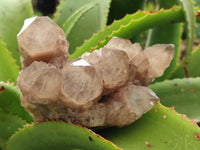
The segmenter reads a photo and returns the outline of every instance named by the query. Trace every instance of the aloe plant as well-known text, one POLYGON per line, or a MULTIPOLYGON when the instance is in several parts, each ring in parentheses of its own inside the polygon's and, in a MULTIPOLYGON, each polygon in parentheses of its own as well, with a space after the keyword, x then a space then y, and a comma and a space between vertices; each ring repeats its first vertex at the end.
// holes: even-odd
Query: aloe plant
POLYGON ((200 103, 199 99, 200 79, 200 71, 198 67, 200 55, 200 45, 192 52, 194 37, 199 38, 199 29, 195 30, 200 21, 200 6, 198 0, 195 5, 192 0, 158 0, 155 5, 156 9, 151 11, 145 11, 144 4, 148 4, 146 0, 139 1, 134 1, 134 9, 127 8, 132 1, 127 0, 123 1, 124 5, 118 0, 108 0, 104 1, 96 0, 82 0, 77 2, 61 0, 52 18, 64 31, 67 39, 70 44, 70 54, 69 59, 73 59, 78 57, 85 53, 103 47, 114 36, 130 39, 134 40, 136 36, 145 36, 138 41, 144 44, 144 38, 147 46, 159 43, 175 44, 175 55, 170 65, 162 76, 156 79, 149 87, 159 96, 160 100, 153 108, 138 120, 130 125, 122 128, 115 127, 92 131, 86 128, 79 126, 65 123, 60 120, 53 120, 48 122, 38 123, 34 123, 33 119, 24 109, 20 103, 21 92, 17 89, 16 85, 17 77, 21 68, 20 63, 20 54, 17 48, 17 41, 16 36, 23 24, 24 19, 31 17, 34 13, 39 14, 33 8, 30 0, 14 0, 10 1, 2 0, 0 2, 0 69, 0 149, 13 150, 18 150, 29 149, 33 150, 40 149, 88 149, 122 149, 126 150, 139 149, 152 149, 156 150, 163 149, 199 149, 200 145, 200 129, 197 124, 200 120, 200 103), (186 30, 187 38, 187 48, 184 60, 180 58, 180 45, 182 41, 181 36, 183 32, 183 22, 187 26, 186 30), (127 10, 126 12, 134 12, 119 19, 121 16, 114 16, 118 6, 123 7, 118 10, 127 10), (118 19, 109 25, 107 25, 107 18, 118 19))

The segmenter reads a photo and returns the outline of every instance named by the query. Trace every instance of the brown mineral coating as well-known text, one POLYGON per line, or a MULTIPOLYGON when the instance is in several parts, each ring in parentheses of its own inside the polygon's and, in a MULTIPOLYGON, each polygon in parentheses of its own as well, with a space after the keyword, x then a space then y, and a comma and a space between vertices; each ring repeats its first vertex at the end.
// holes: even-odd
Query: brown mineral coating
POLYGON ((44 104, 53 103, 57 103, 57 101, 59 98, 59 94, 61 82, 61 75, 54 65, 41 62, 34 61, 32 64, 25 69, 21 71, 17 81, 18 85, 18 86, 22 92, 24 97, 30 102, 33 103, 44 104))
POLYGON ((101 96, 101 94, 103 90, 103 85, 101 76, 98 75, 96 69, 91 65, 84 60, 80 59, 76 61, 69 61, 63 66, 62 73, 61 98, 62 102, 66 104, 68 107, 73 108, 79 108, 84 107, 82 108, 90 107, 94 104, 92 103, 97 103, 97 101, 101 96))
POLYGON ((98 70, 101 74, 103 79, 103 85, 105 90, 110 90, 115 89, 123 85, 127 82, 129 75, 129 60, 127 55, 126 52, 122 51, 122 50, 106 48, 103 48, 90 54, 86 54, 82 55, 83 60, 84 59, 98 69, 98 70))
POLYGON ((83 126, 92 127, 100 127, 104 126, 105 119, 106 115, 106 109, 104 104, 101 104, 103 103, 93 105, 90 109, 80 111, 79 109, 73 109, 66 107, 62 105, 52 105, 48 104, 46 105, 36 104, 30 103, 25 100, 23 96, 21 98, 21 103, 24 108, 33 116, 36 122, 41 122, 51 120, 60 120, 64 121, 68 123, 79 124, 83 126))
POLYGON ((68 47, 69 45, 65 37, 65 35, 61 28, 50 19, 51 18, 45 17, 33 17, 31 18, 26 20, 24 24, 23 28, 17 36, 18 43, 19 49, 21 53, 24 58, 25 63, 24 61, 25 66, 31 64, 34 60, 45 61, 47 62, 52 58, 59 55, 67 55, 68 53, 68 47))
POLYGON ((90 108, 91 109, 81 112, 83 113, 78 114, 78 120, 80 120, 80 121, 83 126, 92 127, 101 127, 105 126, 106 112, 106 108, 104 104, 103 103, 99 103, 94 105, 90 108))

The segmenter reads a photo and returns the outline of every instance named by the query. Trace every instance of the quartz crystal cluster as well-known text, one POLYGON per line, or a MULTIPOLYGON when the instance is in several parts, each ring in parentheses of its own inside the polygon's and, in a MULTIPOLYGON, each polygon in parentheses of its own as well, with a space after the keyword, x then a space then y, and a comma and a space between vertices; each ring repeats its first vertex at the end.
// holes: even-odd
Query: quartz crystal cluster
POLYGON ((50 120, 62 120, 68 123, 79 124, 88 127, 117 126, 121 127, 130 124, 139 118, 145 113, 150 110, 159 99, 152 90, 147 87, 156 77, 161 76, 170 63, 173 57, 174 49, 173 45, 169 44, 158 44, 147 48, 143 51, 141 47, 138 43, 133 44, 128 40, 116 37, 114 37, 102 48, 91 53, 85 53, 79 58, 72 60, 67 60, 68 52, 68 48, 69 44, 62 29, 47 17, 34 17, 25 20, 25 23, 17 37, 19 48, 21 55, 22 70, 19 75, 17 84, 22 93, 21 98, 21 104, 34 118, 36 122, 40 122, 50 120))

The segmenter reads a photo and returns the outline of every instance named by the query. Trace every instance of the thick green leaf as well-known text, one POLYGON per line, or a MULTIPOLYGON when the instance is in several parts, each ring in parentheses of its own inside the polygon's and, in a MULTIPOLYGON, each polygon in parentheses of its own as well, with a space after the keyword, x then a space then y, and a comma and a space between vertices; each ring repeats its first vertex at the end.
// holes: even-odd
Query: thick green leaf
POLYGON ((200 1, 198 0, 194 0, 195 2, 195 6, 199 6, 200 8, 200 1))
POLYGON ((99 19, 101 19, 100 25, 102 29, 104 27, 107 21, 107 15, 110 2, 109 0, 104 1, 96 0, 77 0, 75 4, 74 1, 65 0, 61 0, 59 5, 56 10, 56 13, 54 15, 54 20, 59 26, 63 25, 68 18, 77 10, 81 7, 87 4, 97 3, 95 4, 99 5, 98 8, 100 10, 94 10, 95 14, 99 14, 96 17, 99 19), (100 15, 101 13, 102 15, 101 17, 100 15))
POLYGON ((8 83, 0 82, 0 106, 1 110, 5 112, 10 113, 19 117, 28 122, 32 122, 33 120, 33 119, 24 109, 21 105, 20 98, 21 93, 16 87, 11 84, 8 83))
POLYGON ((120 19, 126 15, 126 14, 130 14, 135 12, 139 10, 143 10, 145 3, 148 0, 112 0, 111 3, 111 5, 108 18, 108 24, 111 24, 114 20, 119 19, 120 19))
POLYGON ((64 24, 62 28, 64 31, 67 39, 68 39, 68 35, 69 35, 72 29, 75 25, 77 22, 81 17, 82 16, 88 11, 94 7, 96 5, 93 3, 89 3, 91 4, 87 4, 78 9, 75 13, 70 16, 64 24))
POLYGON ((91 37, 93 33, 95 33, 102 29, 103 29, 106 24, 107 20, 107 16, 110 3, 111 0, 103 0, 105 1, 99 0, 76 0, 76 2, 68 0, 61 0, 60 4, 58 7, 54 16, 54 21, 60 26, 62 26, 69 17, 77 10, 84 5, 94 3, 96 4, 94 8, 85 13, 78 21, 73 28, 71 32, 68 37, 68 40, 70 44, 69 51, 70 53, 74 52, 75 48, 80 45, 83 44, 84 40, 85 40, 91 37))
POLYGON ((116 21, 109 26, 105 27, 104 30, 101 31, 94 35, 74 52, 69 58, 72 59, 76 58, 80 56, 85 52, 88 52, 92 50, 98 49, 102 47, 114 36, 116 36, 129 39, 142 32, 150 28, 154 27, 158 25, 168 24, 180 21, 184 21, 184 16, 181 8, 179 7, 173 7, 172 9, 168 9, 168 10, 161 9, 160 11, 154 12, 145 12, 139 11, 133 14, 125 16, 123 19, 116 21))
POLYGON ((33 14, 32 6, 31 4, 31 0, 0 0, 0 35, 2 35, 2 37, 3 41, 7 43, 8 49, 12 52, 12 56, 17 60, 17 63, 20 67, 20 58, 19 60, 20 55, 19 51, 17 51, 18 46, 17 41, 17 37, 16 39, 17 34, 20 30, 24 22, 24 19, 31 17, 33 14))
POLYGON ((161 103, 166 106, 170 107, 175 106, 175 110, 180 113, 185 114, 190 118, 188 119, 194 119, 198 121, 200 121, 200 98, 199 100, 200 94, 200 78, 190 78, 186 79, 177 79, 166 81, 160 83, 156 83, 152 85, 150 85, 150 87, 158 96, 161 100, 161 103))
POLYGON ((193 46, 193 42, 195 37, 196 27, 197 26, 196 23, 196 15, 194 7, 194 1, 192 0, 181 0, 183 8, 183 11, 185 15, 185 18, 187 26, 187 44, 185 56, 184 62, 185 64, 183 65, 187 65, 189 61, 189 58, 191 54, 193 46))
POLYGON ((21 119, 16 116, 6 113, 2 111, 0 111, 0 149, 3 149, 4 148, 6 143, 11 136, 11 135, 15 133, 15 131, 18 131, 20 127, 21 129, 26 123, 27 122, 21 119))
POLYGON ((19 72, 19 68, 17 67, 16 63, 13 59, 13 58, 7 48, 5 44, 1 39, 1 36, 0 38, 0 81, 8 82, 6 81, 14 82, 16 85, 16 80, 19 72))
POLYGON ((195 9, 196 11, 196 15, 197 23, 200 23, 200 7, 195 9))
POLYGON ((125 150, 198 150, 200 146, 199 136, 200 132, 200 128, 195 124, 191 121, 187 119, 184 115, 177 114, 174 110, 165 107, 158 103, 147 113, 141 118, 134 123, 126 127, 120 128, 109 128, 101 131, 102 136, 111 141, 125 150))
MULTIPOLYGON (((181 25, 180 23, 177 23, 173 24, 169 24, 158 26, 150 30, 148 36, 146 44, 146 47, 148 47, 158 43, 169 44, 174 44, 175 48, 174 57, 169 66, 165 71, 163 75, 155 80, 155 82, 160 81, 162 81, 167 78, 168 74, 169 75, 176 65, 178 61, 180 51, 179 53, 179 48, 181 36, 181 25)), ((161 0, 158 0, 159 8, 159 9, 164 8, 164 9, 168 9, 175 5, 177 5, 179 4, 179 0, 169 0, 165 1, 161 0)))
MULTIPOLYGON (((160 25, 173 23, 185 21, 184 19, 184 15, 181 8, 179 7, 174 7, 171 9, 163 10, 156 12, 143 12, 139 11, 133 14, 125 16, 123 19, 116 21, 110 25, 106 27, 101 31, 96 34, 95 34, 88 40, 84 42, 84 44, 77 48, 75 52, 69 57, 69 59, 73 59, 78 57, 82 55, 85 52, 89 52, 93 50, 98 49, 102 47, 114 36, 116 36, 129 39, 140 33, 145 31, 146 30, 154 27, 160 25)), ((200 22, 200 13, 197 16, 197 21, 200 22)), ((195 11, 200 12, 200 9, 197 8, 195 11)))
MULTIPOLYGON (((197 26, 196 33, 196 37, 199 38, 200 38, 200 23, 198 23, 197 26)), ((199 0, 195 0, 195 4, 196 2, 195 6, 200 7, 200 1, 199 0)), ((199 18, 200 16, 200 11, 199 13, 199 18)))
MULTIPOLYGON (((200 76, 200 69, 198 69, 199 67, 200 50, 200 46, 198 46, 196 50, 193 51, 189 60, 189 64, 187 66, 187 70, 190 77, 196 77, 200 76)), ((183 69, 184 64, 182 61, 174 70, 171 75, 170 78, 170 79, 179 78, 183 78, 185 77, 184 68, 183 69)))
MULTIPOLYGON (((139 10, 143 10, 146 2, 148 0, 138 0, 140 1, 136 0, 112 0, 111 3, 111 5, 108 17, 108 23, 106 24, 110 25, 113 21, 123 18, 125 15, 134 13, 138 11, 139 10)), ((141 42, 143 35, 139 34, 134 37, 130 39, 133 42, 141 42)))
POLYGON ((196 37, 199 38, 200 38, 200 23, 198 23, 197 26, 196 33, 196 37))
POLYGON ((7 145, 7 150, 73 150, 77 149, 86 150, 119 150, 119 148, 114 145, 110 142, 106 140, 87 129, 74 125, 64 123, 60 122, 45 122, 38 124, 29 126, 21 130, 12 137, 9 141, 7 145))

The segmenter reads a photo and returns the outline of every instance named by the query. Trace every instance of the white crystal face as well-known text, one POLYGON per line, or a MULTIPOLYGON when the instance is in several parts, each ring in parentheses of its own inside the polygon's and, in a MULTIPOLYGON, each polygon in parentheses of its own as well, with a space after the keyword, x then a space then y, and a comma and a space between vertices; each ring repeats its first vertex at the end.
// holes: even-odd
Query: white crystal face
POLYGON ((77 66, 90 66, 90 64, 86 61, 84 59, 80 59, 80 60, 74 62, 70 65, 77 66))
POLYGON ((32 22, 38 17, 35 16, 30 18, 29 18, 24 21, 24 24, 22 28, 18 34, 16 35, 19 36, 32 22))

